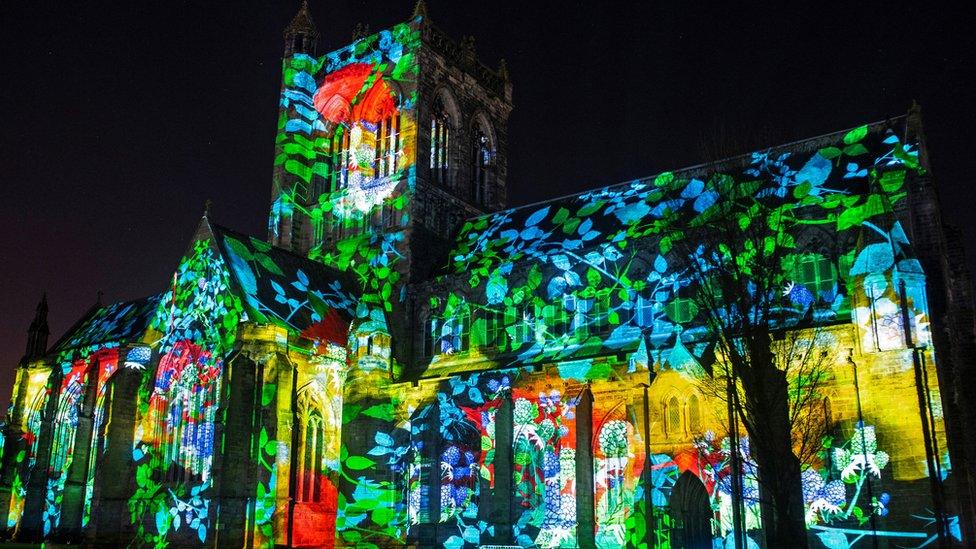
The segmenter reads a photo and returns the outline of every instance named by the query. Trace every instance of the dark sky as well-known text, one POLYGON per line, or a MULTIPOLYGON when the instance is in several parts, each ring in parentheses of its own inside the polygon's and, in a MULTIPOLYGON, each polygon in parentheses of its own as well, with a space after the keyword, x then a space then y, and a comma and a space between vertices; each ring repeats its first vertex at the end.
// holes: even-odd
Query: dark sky
MULTIPOLYGON (((298 1, 224 2, 57 2, 8 0, 0 3, 0 282, 0 405, 8 398, 15 365, 24 351, 25 332, 41 293, 48 292, 52 343, 105 292, 105 302, 135 298, 159 291, 175 267, 210 197, 216 222, 263 237, 270 195, 283 29, 297 10, 298 1)), ((475 34, 480 57, 491 66, 506 57, 515 89, 509 137, 509 183, 511 203, 516 205, 700 162, 702 141, 720 129, 743 136, 741 148, 766 146, 761 136, 782 141, 821 134, 904 113, 914 97, 922 104, 933 162, 947 218, 964 227, 969 242, 976 242, 973 145, 968 142, 976 117, 976 90, 966 78, 976 73, 974 17, 945 5, 868 2, 792 2, 788 8, 744 7, 732 2, 715 9, 702 2, 469 2, 430 0, 430 19, 451 35, 475 34)), ((412 1, 311 0, 311 10, 321 32, 320 53, 346 44, 357 21, 379 30, 410 17, 412 1)))

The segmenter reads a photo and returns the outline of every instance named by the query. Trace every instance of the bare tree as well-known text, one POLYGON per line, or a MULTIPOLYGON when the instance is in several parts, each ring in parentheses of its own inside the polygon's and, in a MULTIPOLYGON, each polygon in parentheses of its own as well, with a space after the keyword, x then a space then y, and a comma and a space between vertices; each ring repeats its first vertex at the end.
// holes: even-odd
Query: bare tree
POLYGON ((804 336, 799 328, 812 325, 812 305, 816 298, 805 286, 791 284, 785 264, 796 248, 791 230, 792 213, 776 196, 764 201, 743 185, 727 184, 723 197, 706 223, 687 228, 688 255, 693 299, 716 346, 716 358, 730 378, 730 415, 741 420, 750 439, 750 446, 758 468, 763 525, 770 547, 807 547, 801 484, 801 459, 816 452, 820 429, 809 412, 825 375, 825 359, 816 337, 804 336))

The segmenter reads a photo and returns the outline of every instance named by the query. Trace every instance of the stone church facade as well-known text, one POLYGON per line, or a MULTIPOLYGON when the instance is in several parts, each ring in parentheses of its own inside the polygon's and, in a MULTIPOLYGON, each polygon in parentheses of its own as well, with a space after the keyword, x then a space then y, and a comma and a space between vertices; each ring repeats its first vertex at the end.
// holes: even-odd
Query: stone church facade
POLYGON ((805 518, 811 546, 932 547, 972 540, 972 384, 973 328, 971 285, 955 231, 943 226, 917 108, 904 116, 745 155, 518 208, 506 207, 507 125, 513 88, 505 68, 481 64, 471 38, 455 41, 431 24, 421 1, 410 20, 324 55, 316 53, 317 30, 304 6, 287 30, 267 239, 237 233, 204 217, 169 281, 161 281, 159 295, 94 307, 49 347, 44 302, 38 307, 5 426, 0 485, 0 525, 10 539, 99 545, 253 547, 734 547, 733 531, 744 531, 746 547, 764 546, 761 478, 745 426, 730 417, 729 368, 700 295, 710 279, 708 246, 730 214, 746 240, 756 226, 772 232, 759 245, 781 250, 782 281, 768 291, 775 302, 774 347, 782 357, 805 349, 790 394, 796 398, 805 518))

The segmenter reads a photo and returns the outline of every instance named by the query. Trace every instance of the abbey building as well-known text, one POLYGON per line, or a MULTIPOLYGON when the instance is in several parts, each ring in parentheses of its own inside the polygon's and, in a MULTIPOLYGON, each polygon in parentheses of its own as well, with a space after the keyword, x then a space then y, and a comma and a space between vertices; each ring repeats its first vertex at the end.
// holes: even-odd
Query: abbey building
POLYGON ((421 1, 410 20, 321 56, 316 50, 318 34, 305 5, 287 30, 267 236, 242 235, 204 216, 178 265, 154 296, 92 308, 62 337, 48 346, 45 302, 39 307, 13 392, 0 470, 0 523, 9 539, 113 546, 230 547, 737 547, 772 546, 792 519, 812 547, 945 547, 972 542, 974 476, 973 302, 957 235, 942 223, 918 112, 840 132, 523 207, 507 207, 507 130, 513 88, 505 67, 480 63, 471 40, 455 41, 430 22, 421 1), (781 384, 782 408, 758 409, 759 403, 776 401, 773 381, 756 381, 766 362, 781 384))

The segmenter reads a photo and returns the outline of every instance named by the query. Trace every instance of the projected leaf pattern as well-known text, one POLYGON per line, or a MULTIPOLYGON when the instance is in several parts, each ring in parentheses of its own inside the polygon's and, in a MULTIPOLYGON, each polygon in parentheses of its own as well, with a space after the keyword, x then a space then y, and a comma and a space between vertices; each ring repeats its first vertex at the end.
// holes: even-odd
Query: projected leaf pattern
POLYGON ((207 541, 210 524, 210 497, 207 492, 214 449, 214 426, 219 399, 224 357, 233 347, 239 322, 247 319, 241 300, 230 288, 230 272, 209 237, 196 240, 174 274, 171 290, 160 303, 152 324, 153 329, 164 335, 158 347, 162 357, 156 372, 147 371, 153 378, 152 385, 144 385, 140 397, 140 421, 137 425, 133 454, 136 465, 136 493, 128 500, 132 523, 137 525, 138 535, 145 542, 165 547, 172 533, 179 533, 202 544, 207 541))

